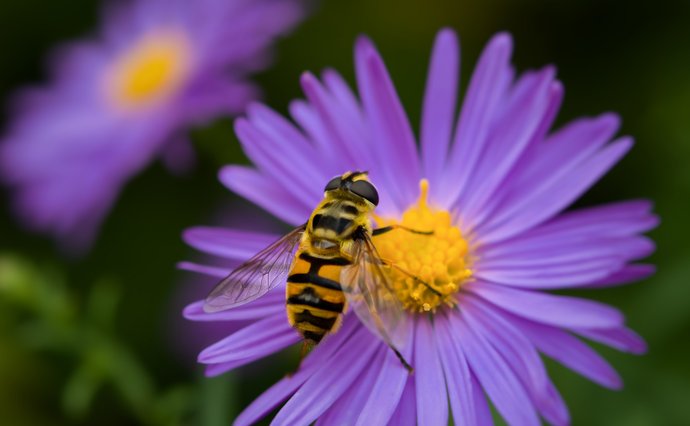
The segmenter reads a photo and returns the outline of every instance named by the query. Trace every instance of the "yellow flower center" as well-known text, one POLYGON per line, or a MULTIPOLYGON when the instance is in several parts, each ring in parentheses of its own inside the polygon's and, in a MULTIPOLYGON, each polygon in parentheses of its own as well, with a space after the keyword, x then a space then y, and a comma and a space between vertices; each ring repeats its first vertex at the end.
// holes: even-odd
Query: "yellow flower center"
POLYGON ((179 88, 189 72, 191 51, 190 43, 184 34, 178 31, 170 30, 160 30, 145 35, 131 47, 120 54, 109 69, 105 79, 107 95, 116 107, 124 109, 139 108, 152 105, 164 100, 174 93, 179 88))
POLYGON ((471 278, 472 272, 469 267, 468 244, 458 227, 453 225, 450 213, 444 210, 432 209, 427 203, 429 181, 423 179, 420 183, 420 196, 418 202, 405 211, 401 220, 376 217, 378 227, 397 225, 402 227, 374 237, 374 242, 381 257, 389 264, 389 276, 396 294, 406 310, 414 312, 435 312, 440 305, 454 306, 457 302, 455 295, 462 285, 471 278), (431 234, 414 233, 410 230, 418 231, 431 234))

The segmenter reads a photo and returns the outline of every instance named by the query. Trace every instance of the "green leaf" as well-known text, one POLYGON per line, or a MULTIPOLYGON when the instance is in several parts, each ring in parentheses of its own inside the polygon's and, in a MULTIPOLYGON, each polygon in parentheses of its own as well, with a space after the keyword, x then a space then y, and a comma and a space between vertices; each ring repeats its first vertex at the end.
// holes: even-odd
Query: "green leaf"
POLYGON ((89 295, 86 308, 86 314, 89 321, 93 324, 105 328, 110 327, 113 322, 121 296, 120 289, 112 280, 104 279, 94 284, 89 295))
POLYGON ((82 419, 87 414, 94 397, 96 393, 103 383, 103 377, 99 370, 94 368, 88 362, 84 362, 73 374, 65 385, 62 396, 62 406, 65 412, 71 417, 77 419, 82 419))
POLYGON ((202 378, 201 403, 201 425, 206 426, 226 426, 231 423, 232 418, 236 415, 238 406, 236 406, 237 394, 237 381, 233 374, 226 374, 221 376, 213 378, 202 378))

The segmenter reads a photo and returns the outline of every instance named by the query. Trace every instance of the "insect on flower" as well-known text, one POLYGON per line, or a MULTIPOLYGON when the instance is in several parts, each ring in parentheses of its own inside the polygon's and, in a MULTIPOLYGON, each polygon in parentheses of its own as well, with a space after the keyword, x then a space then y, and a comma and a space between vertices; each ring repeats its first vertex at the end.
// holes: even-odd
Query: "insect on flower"
POLYGON ((372 238, 397 229, 422 235, 431 233, 398 225, 381 227, 373 230, 369 218, 379 200, 378 192, 364 172, 355 171, 346 173, 329 181, 324 190, 324 197, 305 224, 296 228, 235 269, 212 290, 205 303, 204 310, 210 313, 242 305, 258 299, 287 279, 287 312, 289 323, 303 336, 303 355, 309 347, 319 343, 326 334, 336 332, 342 323, 342 316, 349 304, 363 323, 382 338, 411 373, 412 368, 397 348, 406 341, 408 327, 402 326, 405 316, 403 307, 391 286, 385 268, 393 268, 407 275, 433 292, 438 293, 431 285, 396 265, 380 258, 372 238))
MULTIPOLYGON (((252 273, 277 287, 263 297, 235 309, 207 312, 239 304, 234 300, 256 298, 268 285, 228 286, 246 294, 240 297, 230 292, 190 304, 183 313, 189 320, 232 323, 250 320, 249 324, 204 349, 197 358, 209 376, 218 375, 268 356, 300 341, 285 317, 285 291, 296 303, 288 304, 289 316, 306 337, 317 337, 335 329, 342 317, 342 327, 315 346, 294 374, 284 377, 263 393, 235 419, 235 426, 252 425, 278 408, 272 425, 413 425, 494 424, 489 401, 501 417, 510 425, 571 424, 569 411, 541 357, 548 357, 602 386, 618 390, 623 384, 619 374, 582 338, 638 355, 646 350, 645 341, 625 325, 624 314, 607 304, 552 291, 608 287, 642 279, 654 273, 653 265, 638 262, 655 250, 653 241, 642 234, 659 223, 648 200, 631 200, 591 208, 568 208, 624 156, 634 143, 629 136, 615 137, 621 120, 613 113, 580 118, 551 131, 563 96, 563 86, 556 78, 553 66, 517 74, 510 62, 513 41, 507 33, 494 36, 479 59, 458 111, 459 40, 451 29, 438 34, 431 57, 418 139, 383 61, 372 42, 363 36, 355 45, 356 92, 334 69, 325 71, 321 79, 307 72, 300 80, 307 98, 290 103, 290 120, 265 106, 253 104, 235 126, 237 136, 254 167, 228 165, 218 175, 229 189, 295 227, 311 219, 291 237, 294 253, 278 249, 252 273), (326 200, 314 185, 346 170, 367 170, 381 196, 374 215, 372 202, 368 214, 377 227, 407 228, 383 232, 364 227, 375 250, 345 231, 357 228, 341 218, 364 219, 358 211, 327 210, 330 188, 341 189, 343 175, 327 186, 326 200), (335 236, 335 256, 317 256, 317 263, 299 257, 330 246, 321 236, 330 228, 335 236), (308 304, 324 301, 347 304, 355 314, 323 313, 308 304), (314 278, 339 279, 344 295, 314 286, 314 278), (325 258, 346 258, 351 265, 321 265, 309 278, 309 270, 325 258), (391 344, 415 371, 411 376, 390 348, 391 344), (286 280, 271 281, 275 271, 285 271, 286 280), (397 306, 405 310, 396 323, 397 306), (323 327, 310 329, 317 320, 323 327)), ((279 237, 271 233, 200 226, 185 231, 184 240, 201 251, 233 261, 245 261, 279 237)), ((180 268, 222 279, 231 271, 206 264, 181 262, 180 268)))

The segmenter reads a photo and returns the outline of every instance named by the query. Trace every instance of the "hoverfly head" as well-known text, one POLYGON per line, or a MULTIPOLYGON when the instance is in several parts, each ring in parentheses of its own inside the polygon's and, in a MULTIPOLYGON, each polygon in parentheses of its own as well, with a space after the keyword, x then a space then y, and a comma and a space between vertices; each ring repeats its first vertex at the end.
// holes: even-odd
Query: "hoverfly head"
POLYGON ((368 180, 368 172, 354 171, 356 172, 347 172, 340 176, 335 177, 325 186, 325 192, 337 190, 345 191, 358 197, 364 199, 375 206, 378 204, 379 200, 378 192, 372 183, 368 180))

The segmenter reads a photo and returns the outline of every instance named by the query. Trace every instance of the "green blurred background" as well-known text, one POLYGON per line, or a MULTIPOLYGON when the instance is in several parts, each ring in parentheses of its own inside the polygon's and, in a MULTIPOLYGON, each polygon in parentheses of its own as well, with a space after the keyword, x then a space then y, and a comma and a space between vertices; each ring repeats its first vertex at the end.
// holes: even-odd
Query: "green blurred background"
MULTIPOLYGON (((273 68, 256 76, 268 104, 284 113, 289 100, 301 96, 298 80, 301 71, 335 67, 353 82, 352 45, 358 33, 369 33, 381 50, 413 124, 417 126, 430 45, 438 28, 450 25, 460 33, 462 48, 462 78, 465 83, 483 45, 494 32, 508 29, 515 37, 514 63, 520 71, 554 62, 567 91, 559 122, 612 109, 623 115, 623 133, 633 135, 638 143, 622 163, 578 203, 584 205, 643 196, 654 200, 663 225, 651 233, 659 247, 652 259, 660 271, 652 279, 630 286, 585 294, 622 308, 631 326, 646 338, 651 350, 642 358, 599 348, 623 376, 626 386, 621 392, 607 391, 554 364, 548 367, 570 407, 574 425, 690 425, 690 244, 690 67, 690 4, 687 0, 639 1, 608 0, 566 1, 435 0, 423 1, 380 0, 326 1, 317 4, 310 18, 290 36, 278 43, 273 68)), ((65 259, 48 239, 23 232, 8 213, 6 193, 0 194, 0 365, 0 424, 103 424, 228 424, 239 410, 293 365, 294 353, 269 359, 260 375, 252 368, 213 379, 204 379, 192 355, 200 349, 197 325, 179 320, 179 309, 208 288, 189 275, 175 270, 175 262, 195 256, 180 240, 180 232, 190 225, 242 221, 231 211, 253 209, 223 189, 214 176, 221 164, 246 161, 232 133, 230 119, 221 119, 210 127, 191 131, 200 156, 197 169, 186 177, 173 177, 157 164, 129 183, 108 219, 92 252, 82 259, 65 259)), ((45 54, 57 43, 92 33, 97 26, 100 3, 92 0, 61 1, 0 1, 0 98, 4 99, 20 85, 44 80, 45 54)), ((209 330, 208 342, 219 330, 209 330)))

